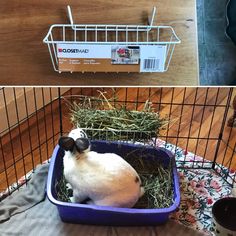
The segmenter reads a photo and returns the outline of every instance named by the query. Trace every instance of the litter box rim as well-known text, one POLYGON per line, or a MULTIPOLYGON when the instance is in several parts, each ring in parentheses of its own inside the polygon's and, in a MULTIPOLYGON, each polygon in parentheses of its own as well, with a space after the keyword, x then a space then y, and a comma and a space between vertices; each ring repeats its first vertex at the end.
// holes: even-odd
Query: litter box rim
MULTIPOLYGON (((85 209, 97 211, 107 212, 135 214, 158 214, 156 213, 163 214, 169 214, 174 211, 180 204, 180 194, 179 179, 177 171, 175 159, 175 155, 169 151, 164 148, 160 147, 156 147, 148 146, 150 148, 154 148, 167 154, 173 163, 173 168, 172 166, 173 174, 174 198, 174 202, 170 207, 166 208, 159 208, 149 209, 139 208, 141 209, 133 208, 122 208, 106 206, 91 205, 85 204, 65 202, 60 201, 54 198, 52 193, 54 169, 55 163, 59 152, 63 150, 57 145, 54 150, 50 162, 46 190, 49 201, 59 207, 70 207, 79 209, 85 209)), ((106 143, 106 141, 95 141, 91 140, 91 143, 95 142, 96 143, 106 143)), ((134 144, 127 143, 123 144, 122 145, 134 146, 134 144)), ((136 147, 143 147, 144 145, 139 144, 135 144, 136 147)), ((110 142, 108 143, 121 144, 120 142, 110 142)))

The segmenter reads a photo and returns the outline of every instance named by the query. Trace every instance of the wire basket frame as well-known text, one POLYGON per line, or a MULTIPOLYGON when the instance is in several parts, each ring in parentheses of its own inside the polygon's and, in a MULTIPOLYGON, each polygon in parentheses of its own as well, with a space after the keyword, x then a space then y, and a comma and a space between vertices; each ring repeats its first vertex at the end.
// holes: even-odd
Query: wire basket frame
MULTIPOLYGON (((105 45, 116 46, 124 46, 135 47, 144 45, 164 47, 163 56, 163 66, 160 66, 158 70, 151 70, 157 68, 159 64, 159 60, 149 67, 150 71, 144 71, 147 72, 165 72, 168 70, 174 51, 176 44, 180 44, 180 40, 171 26, 153 26, 153 24, 156 8, 153 8, 152 16, 149 21, 149 25, 138 25, 92 24, 74 24, 70 8, 68 5, 68 11, 71 24, 55 24, 50 27, 48 32, 43 41, 48 47, 49 52, 54 70, 60 73, 62 72, 59 67, 60 62, 58 52, 60 45, 64 45, 65 47, 69 47, 69 45, 88 45, 101 46, 105 45)), ((72 74, 73 70, 70 71, 72 74)))
POLYGON ((135 110, 131 110, 124 104, 114 101, 115 97, 107 99, 102 91, 99 97, 81 96, 76 96, 76 100, 71 103, 70 100, 68 103, 71 108, 71 120, 74 126, 82 128, 86 132, 88 137, 93 140, 100 140, 124 142, 130 142, 135 143, 139 142, 150 145, 154 145, 161 130, 166 126, 167 122, 164 118, 160 117, 160 114, 152 109, 152 103, 147 100, 142 110, 139 111, 135 110))
POLYGON ((107 130, 99 129, 85 128, 81 127, 86 133, 89 139, 96 140, 105 140, 110 142, 111 141, 116 141, 122 143, 124 142, 139 143, 155 146, 156 140, 157 140, 157 136, 155 131, 140 131, 120 130, 107 130))

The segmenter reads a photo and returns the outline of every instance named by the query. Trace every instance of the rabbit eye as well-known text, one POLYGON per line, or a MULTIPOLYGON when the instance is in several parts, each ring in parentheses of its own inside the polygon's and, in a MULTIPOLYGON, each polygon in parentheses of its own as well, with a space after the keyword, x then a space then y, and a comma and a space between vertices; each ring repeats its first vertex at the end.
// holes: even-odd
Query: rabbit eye
POLYGON ((86 136, 85 132, 82 131, 80 132, 81 136, 85 138, 86 136))

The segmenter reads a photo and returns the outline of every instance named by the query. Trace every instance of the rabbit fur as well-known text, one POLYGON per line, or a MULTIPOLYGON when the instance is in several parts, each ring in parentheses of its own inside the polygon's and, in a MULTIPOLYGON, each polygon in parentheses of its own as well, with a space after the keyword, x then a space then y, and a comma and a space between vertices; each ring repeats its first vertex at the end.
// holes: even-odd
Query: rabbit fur
MULTIPOLYGON (((64 167, 64 174, 65 178, 72 188, 73 192, 72 202, 84 202, 97 205, 117 207, 133 207, 138 200, 143 194, 145 190, 141 186, 141 180, 137 173, 130 164, 126 162, 123 158, 116 154, 112 153, 98 153, 94 151, 90 151, 90 143, 88 142, 81 150, 76 147, 70 147, 70 150, 65 150, 64 161, 63 159, 64 167)), ((88 140, 85 132, 82 129, 78 128, 71 131, 68 136, 72 143, 81 139, 85 141, 88 140)), ((59 145, 63 148, 63 143, 59 141, 59 145)))

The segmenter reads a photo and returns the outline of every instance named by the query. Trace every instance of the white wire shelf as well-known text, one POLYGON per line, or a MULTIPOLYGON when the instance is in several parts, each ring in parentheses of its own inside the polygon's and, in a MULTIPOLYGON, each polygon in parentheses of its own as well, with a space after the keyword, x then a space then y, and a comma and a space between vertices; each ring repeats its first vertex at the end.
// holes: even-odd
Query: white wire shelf
POLYGON ((101 46, 105 45, 116 46, 127 46, 131 47, 136 46, 154 46, 165 47, 163 60, 164 60, 162 69, 158 72, 163 72, 167 71, 174 52, 175 45, 181 43, 172 26, 153 26, 154 17, 155 17, 156 8, 153 8, 153 13, 148 25, 116 25, 108 24, 110 25, 100 24, 74 24, 70 7, 68 5, 68 11, 70 22, 70 24, 55 24, 50 27, 48 32, 43 41, 48 47, 54 70, 58 72, 61 72, 59 68, 59 60, 58 45, 86 45, 101 46))

